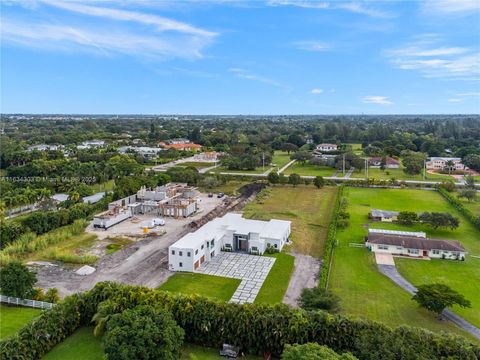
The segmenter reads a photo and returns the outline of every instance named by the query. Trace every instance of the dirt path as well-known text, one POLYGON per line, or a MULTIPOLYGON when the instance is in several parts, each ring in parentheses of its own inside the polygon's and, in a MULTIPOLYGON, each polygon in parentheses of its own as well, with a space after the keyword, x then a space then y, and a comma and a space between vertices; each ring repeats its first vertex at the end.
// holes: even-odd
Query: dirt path
POLYGON ((318 286, 318 279, 321 266, 321 260, 307 255, 296 253, 291 253, 295 257, 294 266, 294 270, 290 280, 289 285, 283 299, 283 303, 288 304, 294 307, 298 307, 297 299, 300 297, 301 293, 304 288, 312 288, 318 286))

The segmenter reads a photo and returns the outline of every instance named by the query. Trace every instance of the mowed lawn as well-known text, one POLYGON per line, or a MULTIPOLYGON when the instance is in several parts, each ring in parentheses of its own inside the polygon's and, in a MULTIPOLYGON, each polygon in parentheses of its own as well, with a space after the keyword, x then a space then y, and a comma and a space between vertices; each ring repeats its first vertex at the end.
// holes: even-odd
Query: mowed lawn
POLYGON ((286 186, 278 186, 270 188, 271 194, 266 199, 254 201, 246 205, 243 212, 245 217, 260 220, 269 220, 273 218, 292 221, 292 229, 291 238, 293 242, 293 249, 300 253, 320 258, 323 254, 325 243, 327 230, 331 217, 331 213, 337 193, 337 187, 325 187, 319 190, 313 186, 300 185, 296 187, 286 186))
POLYGON ((274 304, 282 302, 290 280, 294 267, 294 257, 291 255, 283 253, 276 253, 278 254, 264 255, 277 258, 273 266, 263 284, 255 300, 255 303, 274 304))
MULTIPOLYGON (((101 343, 101 338, 93 336, 93 328, 89 327, 82 327, 76 331, 69 337, 55 347, 47 354, 41 360, 104 360, 104 353, 101 343)), ((187 344, 182 345, 180 360, 219 360, 224 358, 219 355, 219 349, 206 348, 195 345, 187 344)), ((248 360, 261 359, 261 357, 251 356, 240 358, 248 360)))
POLYGON ((470 202, 465 199, 459 199, 465 207, 471 211, 474 215, 479 216, 480 216, 480 196, 478 196, 478 199, 479 200, 470 202))
POLYGON ((327 166, 313 165, 307 163, 303 165, 297 162, 288 167, 283 173, 287 175, 294 173, 303 176, 317 176, 328 177, 332 176, 336 171, 336 169, 327 166))
POLYGON ((275 151, 272 160, 272 165, 273 163, 276 167, 276 168, 280 169, 292 160, 290 158, 291 155, 286 152, 282 151, 275 151))
POLYGON ((0 305, 0 339, 7 337, 15 333, 26 324, 41 313, 41 310, 33 308, 12 306, 0 305))
MULTIPOLYGON (((393 178, 400 181, 403 180, 416 180, 420 181, 424 180, 423 178, 423 174, 415 175, 409 175, 404 172, 402 167, 397 169, 388 169, 382 170, 379 168, 372 168, 370 167, 368 171, 368 177, 378 179, 385 180, 389 180, 393 178)), ((425 181, 433 181, 452 180, 456 180, 452 177, 447 174, 437 174, 427 173, 425 177, 425 181)), ((364 171, 360 174, 356 172, 350 177, 365 177, 364 171)))
MULTIPOLYGON (((376 222, 369 225, 374 228, 396 229, 410 231, 425 231, 430 238, 458 239, 471 254, 480 254, 480 233, 435 191, 414 190, 345 188, 349 204, 347 209, 351 216, 349 228, 337 232, 338 245, 335 250, 329 288, 341 297, 343 311, 349 314, 383 322, 391 326, 406 324, 427 328, 434 331, 447 330, 464 335, 463 331, 450 323, 438 321, 432 314, 418 307, 409 294, 378 272, 373 254, 362 248, 350 247, 348 243, 362 243, 367 234, 368 214, 372 208, 397 211, 408 210, 417 212, 428 211, 447 211, 460 218, 461 226, 455 230, 434 230, 423 225, 409 226, 376 222)), ((480 310, 479 288, 480 280, 480 268, 476 259, 467 256, 466 262, 446 261, 399 260, 395 259, 401 273, 414 284, 418 285, 426 280, 442 282, 447 273, 449 279, 448 284, 472 301, 472 309, 459 311, 460 314, 473 323, 478 325, 478 314, 480 310)))
POLYGON ((192 294, 196 294, 215 299, 226 301, 230 300, 233 294, 241 282, 239 279, 235 279, 209 275, 194 273, 181 273, 179 272, 170 277, 167 281, 158 288, 159 290, 168 291, 173 293, 192 294))

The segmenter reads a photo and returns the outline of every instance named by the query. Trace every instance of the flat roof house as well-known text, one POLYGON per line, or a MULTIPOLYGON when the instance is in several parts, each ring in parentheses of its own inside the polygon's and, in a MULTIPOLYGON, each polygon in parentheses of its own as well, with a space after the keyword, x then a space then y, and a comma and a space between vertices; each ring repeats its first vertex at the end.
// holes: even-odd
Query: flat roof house
POLYGON ((317 145, 316 150, 319 151, 324 152, 337 151, 338 147, 336 144, 323 143, 317 145))
POLYGON ((399 235, 376 233, 370 233, 366 239, 365 244, 368 249, 374 252, 381 252, 388 253, 395 255, 414 257, 423 257, 447 259, 460 260, 464 260, 466 255, 466 251, 459 241, 453 240, 442 240, 423 238, 415 236, 399 235))
POLYGON ((369 216, 370 218, 371 219, 375 221, 390 222, 396 221, 399 214, 399 212, 394 211, 380 210, 376 209, 372 209, 372 210, 369 216))
POLYGON ((241 214, 232 213, 228 213, 222 217, 214 219, 201 227, 197 230, 184 236, 175 243, 169 247, 169 269, 173 271, 187 271, 192 272, 201 266, 204 262, 209 261, 222 250, 229 251, 263 254, 268 246, 281 251, 290 234, 291 228, 291 222, 287 221, 274 219, 267 221, 252 220, 243 218, 241 214))
MULTIPOLYGON (((387 157, 385 160, 385 168, 392 169, 400 168, 400 162, 397 160, 391 157, 387 157)), ((373 168, 380 168, 382 164, 382 157, 373 157, 369 159, 369 165, 373 168)))

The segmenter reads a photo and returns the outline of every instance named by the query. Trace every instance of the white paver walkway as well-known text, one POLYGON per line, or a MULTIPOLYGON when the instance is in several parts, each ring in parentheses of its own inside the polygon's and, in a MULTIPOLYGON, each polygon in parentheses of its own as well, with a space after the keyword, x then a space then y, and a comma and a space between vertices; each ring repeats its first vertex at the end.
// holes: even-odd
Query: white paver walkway
POLYGON ((253 303, 260 289, 275 261, 275 258, 237 253, 221 252, 209 262, 202 265, 196 272, 214 276, 241 279, 241 283, 231 298, 230 302, 242 304, 245 303, 253 303))
POLYGON ((375 252, 375 256, 377 264, 380 265, 395 265, 394 258, 393 260, 393 255, 389 253, 375 252))

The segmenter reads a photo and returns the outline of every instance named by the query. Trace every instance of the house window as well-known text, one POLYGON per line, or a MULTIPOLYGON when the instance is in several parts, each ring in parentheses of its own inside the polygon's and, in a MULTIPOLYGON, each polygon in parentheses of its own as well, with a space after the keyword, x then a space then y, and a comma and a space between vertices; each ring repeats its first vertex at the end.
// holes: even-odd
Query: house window
POLYGON ((198 248, 195 252, 195 255, 198 255, 198 248))
POLYGON ((278 245, 276 244, 273 245, 275 246, 273 247, 278 248, 278 245))
POLYGON ((408 249, 408 253, 411 254, 419 254, 419 250, 417 249, 408 249))
POLYGON ((403 247, 398 247, 397 245, 396 249, 399 250, 403 250, 403 247))
POLYGON ((179 251, 179 256, 183 256, 183 252, 181 251, 179 251))
POLYGON ((211 240, 211 247, 215 246, 214 245, 214 240, 211 240))
POLYGON ((385 245, 378 245, 378 249, 381 250, 388 250, 389 248, 389 246, 385 245))
POLYGON ((252 246, 251 249, 251 251, 256 252, 258 252, 258 247, 256 247, 252 246))
POLYGON ((171 253, 173 255, 175 255, 175 250, 172 250, 171 253))
POLYGON ((204 245, 201 245, 201 249, 203 250, 204 249, 204 245))
POLYGON ((187 257, 191 257, 191 252, 187 252, 187 257))
POLYGON ((434 253, 432 254, 439 255, 440 253, 440 251, 439 250, 435 250, 435 248, 432 252, 434 253))
POLYGON ((179 267, 183 267, 183 263, 181 262, 179 262, 179 267))

